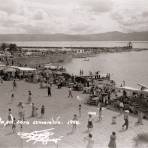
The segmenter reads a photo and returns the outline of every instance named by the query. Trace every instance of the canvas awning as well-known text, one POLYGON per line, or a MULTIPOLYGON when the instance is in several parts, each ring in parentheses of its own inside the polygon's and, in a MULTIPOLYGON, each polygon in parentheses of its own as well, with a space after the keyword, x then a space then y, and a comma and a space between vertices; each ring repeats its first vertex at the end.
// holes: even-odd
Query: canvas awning
POLYGON ((36 71, 36 69, 35 68, 23 67, 19 67, 17 68, 21 71, 36 71))

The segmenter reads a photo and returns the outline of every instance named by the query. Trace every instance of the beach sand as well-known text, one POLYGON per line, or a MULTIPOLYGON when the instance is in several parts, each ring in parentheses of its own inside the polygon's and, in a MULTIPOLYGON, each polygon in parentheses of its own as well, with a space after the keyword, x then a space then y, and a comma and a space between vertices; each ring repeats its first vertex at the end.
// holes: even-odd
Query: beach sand
MULTIPOLYGON (((84 98, 87 96, 79 92, 73 92, 73 98, 68 98, 68 88, 64 88, 58 89, 54 85, 51 90, 52 92, 52 97, 47 97, 47 89, 40 89, 38 84, 27 83, 23 81, 17 81, 18 86, 16 90, 12 91, 12 81, 2 83, 0 86, 0 116, 3 120, 7 120, 8 112, 8 108, 12 108, 12 113, 18 120, 18 116, 17 114, 18 110, 17 106, 18 102, 23 102, 25 107, 25 113, 26 119, 31 124, 27 125, 23 125, 22 132, 30 132, 43 130, 52 128, 56 129, 52 132, 56 133, 51 138, 56 137, 63 136, 62 140, 58 144, 58 146, 53 143, 49 142, 48 144, 44 145, 39 142, 33 145, 33 141, 28 142, 24 139, 23 141, 17 134, 13 134, 12 131, 11 126, 4 127, 1 123, 0 128, 0 148, 61 148, 86 148, 87 142, 84 141, 84 137, 88 136, 87 130, 87 126, 88 112, 96 112, 97 108, 92 106, 88 106, 82 103, 82 115, 80 119, 79 117, 80 124, 75 132, 71 134, 72 125, 67 124, 68 120, 72 120, 74 114, 78 114, 78 109, 79 101, 76 99, 79 94, 80 98, 84 98), (30 117, 31 113, 31 105, 26 104, 28 97, 28 90, 32 90, 32 100, 35 104, 39 108, 38 113, 40 116, 40 109, 42 104, 45 105, 45 115, 41 120, 39 117, 33 118, 30 117), (32 122, 36 120, 44 121, 48 121, 52 119, 52 116, 55 120, 59 115, 61 124, 57 125, 33 125, 32 122), (11 105, 10 101, 12 92, 13 92, 15 96, 14 101, 11 105)), ((117 135, 117 148, 133 148, 134 143, 133 139, 138 133, 147 132, 148 121, 144 120, 144 125, 138 126, 134 126, 137 119, 133 117, 129 117, 129 127, 128 131, 122 131, 121 127, 123 123, 123 116, 118 116, 116 125, 111 124, 112 120, 112 116, 118 115, 119 113, 110 110, 106 109, 103 112, 103 120, 99 122, 94 121, 94 128, 92 132, 94 141, 94 148, 107 148, 110 136, 113 130, 117 135)), ((17 132, 21 131, 20 130, 20 125, 17 125, 17 132)), ((93 118, 96 120, 96 117, 93 118)))

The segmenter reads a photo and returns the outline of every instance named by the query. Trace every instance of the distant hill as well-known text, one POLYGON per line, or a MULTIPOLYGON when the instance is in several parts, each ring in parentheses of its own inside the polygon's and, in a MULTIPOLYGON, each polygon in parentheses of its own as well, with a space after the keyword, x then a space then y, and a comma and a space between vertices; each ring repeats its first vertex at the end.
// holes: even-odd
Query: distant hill
POLYGON ((13 41, 148 41, 148 32, 141 32, 125 33, 114 31, 115 32, 111 32, 96 34, 89 34, 81 35, 77 34, 73 35, 65 34, 0 34, 0 42, 13 41))

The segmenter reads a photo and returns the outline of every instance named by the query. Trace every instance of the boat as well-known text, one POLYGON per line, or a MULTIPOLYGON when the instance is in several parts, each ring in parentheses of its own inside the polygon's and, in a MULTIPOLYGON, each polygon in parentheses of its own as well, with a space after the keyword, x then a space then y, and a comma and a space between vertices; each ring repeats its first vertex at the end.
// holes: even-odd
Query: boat
POLYGON ((89 61, 89 59, 84 59, 84 61, 89 61))

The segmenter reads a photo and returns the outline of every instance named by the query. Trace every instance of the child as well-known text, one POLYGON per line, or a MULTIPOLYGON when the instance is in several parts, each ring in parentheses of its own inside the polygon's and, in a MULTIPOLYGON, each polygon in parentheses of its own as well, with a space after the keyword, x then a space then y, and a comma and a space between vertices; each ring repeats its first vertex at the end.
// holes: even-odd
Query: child
POLYGON ((13 118, 12 129, 13 133, 15 133, 16 129, 16 120, 17 119, 13 118))
POLYGON ((73 122, 72 125, 72 131, 73 133, 75 129, 76 131, 77 123, 78 119, 76 114, 75 113, 72 121, 73 122))
POLYGON ((8 120, 5 125, 6 126, 12 124, 13 118, 11 111, 11 108, 9 108, 8 111, 8 120))

